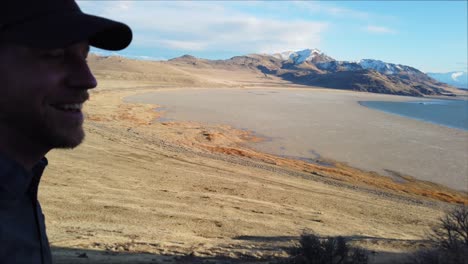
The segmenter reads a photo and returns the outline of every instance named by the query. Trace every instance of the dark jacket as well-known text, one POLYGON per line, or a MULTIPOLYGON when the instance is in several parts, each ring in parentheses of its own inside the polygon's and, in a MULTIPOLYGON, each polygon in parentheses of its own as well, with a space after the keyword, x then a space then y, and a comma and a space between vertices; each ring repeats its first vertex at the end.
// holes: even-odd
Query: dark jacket
POLYGON ((46 234, 44 216, 37 198, 38 185, 43 172, 47 165, 47 161, 44 157, 30 172, 16 162, 12 160, 0 156, 0 264, 13 263, 38 263, 47 264, 51 263, 51 252, 46 234))

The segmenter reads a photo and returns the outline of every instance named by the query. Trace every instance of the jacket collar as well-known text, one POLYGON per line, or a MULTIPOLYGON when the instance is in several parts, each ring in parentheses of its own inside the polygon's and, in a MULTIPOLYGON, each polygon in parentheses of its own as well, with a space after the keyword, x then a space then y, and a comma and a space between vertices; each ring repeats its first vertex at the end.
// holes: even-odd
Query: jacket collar
POLYGON ((14 199, 18 199, 23 196, 28 192, 33 194, 35 196, 37 195, 37 191, 40 179, 44 170, 48 163, 47 159, 44 157, 33 167, 31 171, 26 170, 22 165, 13 160, 0 155, 0 199, 5 198, 14 199))

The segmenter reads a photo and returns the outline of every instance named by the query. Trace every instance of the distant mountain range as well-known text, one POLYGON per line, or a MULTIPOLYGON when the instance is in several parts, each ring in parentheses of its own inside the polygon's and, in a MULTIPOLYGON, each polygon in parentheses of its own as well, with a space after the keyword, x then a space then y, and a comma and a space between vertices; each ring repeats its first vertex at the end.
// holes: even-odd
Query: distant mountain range
POLYGON ((453 71, 455 72, 441 73, 427 73, 427 75, 441 82, 446 83, 453 86, 464 89, 468 89, 468 76, 467 72, 459 71, 453 71))
POLYGON ((238 56, 225 60, 211 60, 201 59, 188 55, 169 60, 168 63, 202 65, 214 67, 229 66, 236 66, 261 71, 265 76, 273 75, 294 83, 329 88, 360 91, 390 94, 416 96, 439 95, 453 96, 456 88, 434 78, 412 67, 398 64, 386 63, 382 61, 370 59, 365 59, 355 62, 335 60, 317 49, 306 49, 301 51, 290 51, 273 54, 251 54, 243 56, 238 56))

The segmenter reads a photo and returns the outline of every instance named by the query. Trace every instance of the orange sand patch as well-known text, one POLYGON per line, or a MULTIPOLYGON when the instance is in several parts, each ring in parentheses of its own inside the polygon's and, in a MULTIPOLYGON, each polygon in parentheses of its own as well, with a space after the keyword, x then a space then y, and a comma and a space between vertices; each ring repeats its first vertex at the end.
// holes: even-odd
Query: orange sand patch
POLYGON ((117 113, 117 117, 118 119, 127 121, 136 125, 151 125, 155 119, 160 117, 161 113, 156 112, 153 106, 149 105, 141 106, 134 104, 126 104, 124 105, 119 105, 119 109, 117 113))
POLYGON ((287 159, 250 150, 217 146, 199 145, 200 147, 216 153, 245 157, 262 161, 271 164, 290 169, 298 170, 319 176, 326 177, 348 183, 361 185, 363 184, 385 190, 393 191, 402 194, 411 194, 451 203, 463 204, 468 205, 468 197, 464 194, 437 184, 416 180, 408 181, 404 183, 398 183, 388 177, 382 176, 376 173, 363 171, 340 163, 335 163, 333 167, 327 167, 308 163, 298 160, 287 159))
POLYGON ((228 126, 210 127, 208 130, 200 124, 192 122, 171 122, 163 124, 179 131, 184 136, 176 137, 175 142, 182 145, 206 150, 210 152, 248 158, 290 169, 308 173, 315 175, 329 178, 355 185, 364 185, 405 195, 409 195, 438 200, 451 203, 464 204, 468 204, 468 196, 462 192, 456 191, 438 184, 419 180, 409 177, 405 177, 403 182, 397 182, 391 178, 372 172, 363 171, 341 163, 327 160, 327 163, 331 163, 332 167, 309 163, 299 160, 284 158, 256 151, 245 147, 245 143, 250 142, 260 142, 262 139, 245 130, 239 130, 228 126), (215 132, 218 128, 221 132, 215 132))

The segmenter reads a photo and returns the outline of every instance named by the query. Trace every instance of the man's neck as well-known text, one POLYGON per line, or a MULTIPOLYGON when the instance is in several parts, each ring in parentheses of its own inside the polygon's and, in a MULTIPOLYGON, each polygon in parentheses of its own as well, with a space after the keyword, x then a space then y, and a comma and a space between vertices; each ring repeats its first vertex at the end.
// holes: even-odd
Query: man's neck
POLYGON ((33 141, 32 139, 25 136, 21 136, 22 134, 15 131, 11 131, 11 129, 5 129, 0 124, 0 153, 4 156, 16 161, 17 162, 22 165, 25 169, 30 170, 41 160, 50 149, 47 148, 33 141))

